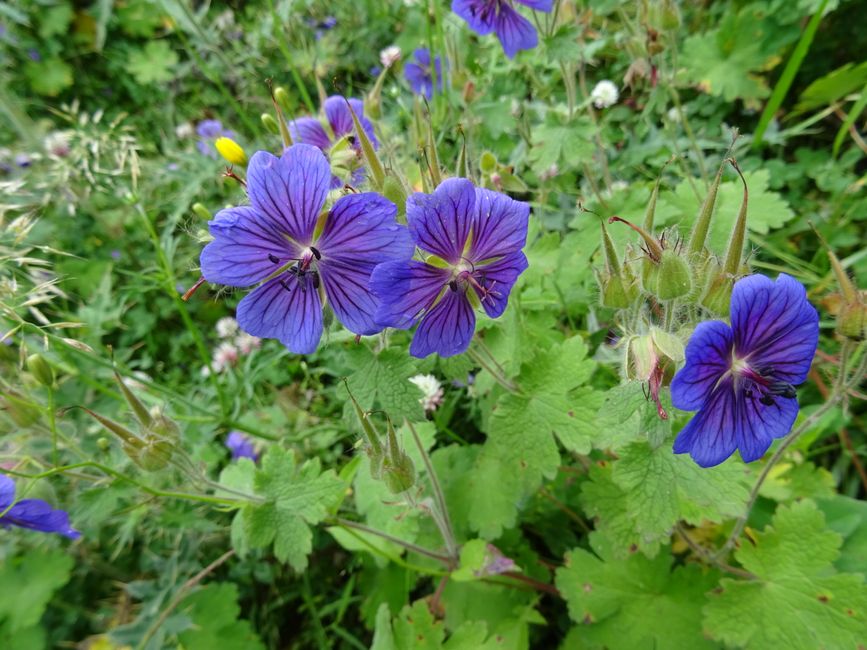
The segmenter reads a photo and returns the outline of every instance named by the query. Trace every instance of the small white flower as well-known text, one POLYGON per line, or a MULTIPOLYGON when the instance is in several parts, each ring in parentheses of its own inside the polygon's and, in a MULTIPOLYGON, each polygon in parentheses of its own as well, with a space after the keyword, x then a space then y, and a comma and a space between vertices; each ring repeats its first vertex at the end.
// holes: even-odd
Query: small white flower
POLYGON ((185 139, 189 138, 193 136, 195 132, 192 123, 188 122, 185 122, 180 124, 175 127, 175 134, 178 139, 185 139))
POLYGON ((231 317, 223 317, 218 320, 215 326, 215 330, 220 338, 228 338, 235 335, 238 332, 239 328, 237 321, 231 317))
POLYGON ((237 362, 239 355, 238 349, 230 343, 226 342, 220 344, 214 352, 211 365, 214 371, 220 372, 233 365, 237 362))
POLYGON ((444 393, 441 384, 433 375, 428 374, 426 375, 419 375, 409 378, 409 381, 416 385, 424 394, 419 400, 425 411, 430 412, 435 411, 438 406, 442 404, 444 393))
POLYGON ((680 117, 680 113, 676 107, 671 107, 667 112, 667 117, 670 122, 677 124, 681 121, 680 117))
POLYGON ((619 96, 619 92, 617 87, 611 80, 602 80, 596 84, 591 93, 591 99, 595 107, 600 109, 609 107, 617 103, 619 96))
POLYGON ((70 143, 72 135, 70 131, 52 131, 43 139, 43 145, 46 151, 50 154, 59 157, 64 157, 68 155, 70 151, 70 143))
POLYGON ((254 349, 258 349, 261 345, 261 341, 260 339, 245 332, 240 332, 235 339, 235 344, 239 351, 243 355, 249 355, 254 349))
POLYGON ((402 51, 397 45, 393 45, 388 47, 387 47, 380 52, 380 62, 384 68, 389 68, 401 59, 402 51))

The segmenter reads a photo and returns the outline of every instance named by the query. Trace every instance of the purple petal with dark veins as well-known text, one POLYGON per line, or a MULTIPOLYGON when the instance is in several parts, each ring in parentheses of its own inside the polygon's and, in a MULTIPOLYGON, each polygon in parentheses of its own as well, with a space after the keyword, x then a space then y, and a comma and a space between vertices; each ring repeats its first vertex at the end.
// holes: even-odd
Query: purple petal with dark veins
POLYGON ((453 0, 451 6, 452 11, 465 20, 473 31, 480 35, 487 35, 494 31, 496 14, 496 4, 498 0, 453 0))
POLYGON ((256 210, 265 214, 281 228, 282 232, 304 247, 310 243, 319 213, 324 204, 331 182, 331 175, 329 165, 323 153, 316 147, 306 144, 297 144, 289 147, 279 159, 266 151, 255 152, 247 168, 247 191, 252 205, 256 210))
POLYGON ((741 279, 734 286, 731 302, 731 320, 737 354, 742 357, 746 356, 750 366, 757 369, 767 366, 773 367, 773 374, 777 379, 796 385, 805 382, 818 342, 818 313, 807 300, 805 288, 792 277, 781 273, 775 282, 764 276, 756 274, 741 279))
MULTIPOLYGON (((347 104, 347 99, 342 96, 331 96, 326 99, 324 106, 326 117, 333 130, 336 140, 355 131, 351 113, 347 104)), ((372 123, 364 115, 363 102, 355 98, 349 98, 348 101, 366 134, 373 144, 374 148, 378 148, 378 143, 372 123)))
POLYGON ((472 242, 468 257, 475 262, 520 251, 526 243, 530 206, 526 203, 513 200, 504 194, 481 188, 475 188, 476 196, 472 227, 472 242))
POLYGON ((408 225, 413 238, 418 246, 452 264, 459 263, 472 225, 472 217, 475 201, 475 188, 469 180, 458 178, 444 180, 432 194, 415 193, 408 198, 406 207, 408 225))
POLYGON ((302 117, 288 122, 288 126, 291 138, 294 143, 305 143, 326 151, 330 148, 331 144, 330 138, 322 124, 318 119, 311 117, 302 117))
POLYGON ((418 358, 423 358, 435 352, 444 358, 462 353, 469 347, 475 328, 475 314, 467 297, 462 290, 456 291, 446 290, 439 302, 423 316, 414 335, 410 348, 410 354, 418 358))
POLYGON ((735 428, 735 395, 731 378, 728 378, 713 392, 704 406, 677 435, 673 447, 674 453, 689 453, 695 462, 704 468, 720 464, 734 452, 738 444, 735 428))
POLYGON ((300 282, 296 275, 288 272, 270 280, 247 295, 238 305, 236 316, 240 328, 249 334, 262 338, 276 338, 291 351, 298 354, 308 354, 314 352, 321 337, 323 329, 321 304, 318 292, 311 281, 310 276, 305 276, 300 282))
POLYGON ((371 276, 370 287, 380 301, 380 305, 375 315, 375 320, 380 326, 407 329, 413 325, 423 310, 428 309, 446 286, 451 275, 448 270, 417 261, 396 261, 381 264, 376 267, 371 276))
POLYGON ((506 56, 511 59, 521 50, 531 49, 537 46, 538 38, 536 30, 532 23, 521 15, 510 6, 503 4, 497 16, 494 29, 501 43, 506 56))
POLYGON ((676 374, 671 384, 672 404, 679 409, 689 411, 698 410, 708 398, 717 383, 731 367, 732 357, 733 336, 731 328, 725 323, 720 321, 707 321, 699 324, 692 334, 686 347, 684 367, 676 374))
POLYGON ((285 239, 279 232, 280 225, 249 205, 221 210, 209 224, 209 229, 214 238, 202 251, 200 258, 201 272, 208 282, 237 287, 249 286, 262 280, 291 258, 299 256, 300 250, 285 239), (269 256, 273 256, 278 262, 273 261, 269 256))
MULTIPOLYGON (((490 264, 478 268, 474 275, 479 283, 488 290, 488 297, 480 301, 485 311, 490 318, 497 318, 503 313, 507 306, 510 292, 518 277, 528 266, 528 261, 524 253, 519 251, 508 255, 490 264)), ((482 299, 483 295, 476 287, 470 287, 482 299)))

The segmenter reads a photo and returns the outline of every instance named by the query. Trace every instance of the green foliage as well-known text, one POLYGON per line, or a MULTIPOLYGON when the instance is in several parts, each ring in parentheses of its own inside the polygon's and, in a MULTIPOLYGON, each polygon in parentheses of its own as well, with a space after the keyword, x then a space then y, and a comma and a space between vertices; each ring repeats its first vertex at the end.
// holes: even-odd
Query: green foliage
POLYGON ((181 609, 190 619, 191 627, 179 634, 179 640, 187 650, 206 650, 217 647, 229 650, 257 650, 265 648, 248 621, 239 618, 238 589, 236 585, 229 583, 209 585, 197 591, 183 601, 181 609))
POLYGON ((761 648, 784 646, 803 649, 824 645, 831 647, 854 647, 863 640, 867 622, 867 592, 862 574, 837 573, 832 564, 839 556, 841 537, 825 527, 825 517, 812 501, 806 500, 779 509, 770 526, 756 536, 755 544, 743 546, 734 554, 743 567, 757 576, 755 580, 722 579, 720 593, 713 594, 705 610, 705 628, 716 638, 736 647, 761 648))
POLYGON ((25 72, 34 91, 44 96, 55 97, 73 84, 73 70, 67 63, 58 58, 51 58, 43 61, 33 62, 28 62, 25 68, 25 72))
POLYGON ((166 41, 150 41, 144 48, 129 52, 127 63, 127 69, 138 84, 149 85, 163 83, 170 81, 174 75, 172 70, 179 60, 177 55, 166 41))
POLYGON ((352 363, 357 369, 349 378, 349 387, 353 395, 365 409, 381 408, 398 422, 405 417, 415 421, 423 419, 423 411, 420 403, 421 391, 409 381, 410 377, 418 373, 417 363, 404 351, 389 348, 375 355, 365 347, 352 354, 352 363))

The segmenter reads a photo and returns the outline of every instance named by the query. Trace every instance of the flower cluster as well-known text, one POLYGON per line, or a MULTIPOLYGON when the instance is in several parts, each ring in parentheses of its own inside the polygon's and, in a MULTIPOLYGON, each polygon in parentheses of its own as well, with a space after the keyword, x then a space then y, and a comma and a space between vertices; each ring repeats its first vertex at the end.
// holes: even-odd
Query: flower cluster
POLYGON ((538 43, 538 35, 532 23, 517 12, 513 6, 515 2, 537 11, 550 12, 553 7, 553 0, 452 0, 451 9, 469 24, 470 28, 480 35, 497 34, 507 58, 512 58, 520 51, 534 48, 538 43))
POLYGON ((8 528, 12 526, 49 533, 56 533, 71 539, 78 539, 82 534, 71 527, 68 514, 64 511, 55 509, 45 501, 38 499, 24 499, 16 501, 16 490, 14 480, 4 474, 0 474, 0 527, 8 528))
POLYGON ((528 265, 522 250, 527 236, 529 206, 498 193, 474 187, 468 179, 447 179, 431 195, 416 193, 407 200, 408 228, 396 223, 397 206, 376 193, 351 194, 337 199, 329 210, 324 210, 332 179, 328 162, 320 150, 307 144, 295 144, 279 158, 261 150, 252 157, 247 172, 247 191, 251 204, 222 210, 208 224, 214 240, 205 247, 200 259, 203 276, 210 282, 236 287, 259 285, 237 305, 237 323, 243 331, 255 337, 277 338, 293 352, 304 354, 314 352, 324 331, 322 309, 328 303, 338 321, 357 335, 370 335, 388 327, 407 329, 420 322, 409 352, 415 356, 459 354, 467 349, 475 328, 474 307, 481 307, 493 319, 503 313, 516 278, 528 265), (417 246, 426 257, 412 260, 417 246))
POLYGON ((215 330, 221 341, 213 353, 210 368, 206 367, 202 368, 202 374, 207 377, 211 371, 220 373, 235 365, 241 356, 247 356, 260 347, 261 343, 260 339, 240 330, 237 321, 230 317, 225 317, 218 320, 215 326, 215 330))

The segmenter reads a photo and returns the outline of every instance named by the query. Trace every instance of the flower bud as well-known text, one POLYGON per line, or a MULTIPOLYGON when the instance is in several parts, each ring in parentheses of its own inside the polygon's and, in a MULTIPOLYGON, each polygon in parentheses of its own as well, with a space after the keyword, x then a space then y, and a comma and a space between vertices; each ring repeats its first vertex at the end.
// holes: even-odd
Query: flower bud
POLYGON ((192 205, 191 208, 196 215, 202 219, 207 221, 212 219, 213 217, 210 211, 201 203, 197 202, 192 205))
POLYGON ((605 269, 597 275, 600 288, 602 306, 618 309, 623 309, 629 307, 637 296, 637 285, 634 277, 627 267, 621 267, 617 253, 608 233, 604 222, 601 222, 603 246, 605 261, 605 269))
POLYGON ((266 130, 271 133, 275 135, 280 135, 280 129, 279 125, 272 115, 268 113, 263 113, 260 117, 261 122, 266 130))
POLYGON ((220 137, 214 143, 217 150, 226 161, 232 164, 241 165, 245 165, 248 159, 243 149, 232 139, 225 137, 220 137))
POLYGON ((867 292, 859 291, 848 275, 839 259, 815 227, 812 228, 826 250, 832 269, 840 289, 841 301, 836 313, 837 321, 836 331, 840 335, 858 342, 867 339, 867 292))
POLYGON ((497 159, 495 155, 489 151, 484 151, 480 158, 480 170, 485 174, 492 174, 497 168, 497 159))
POLYGON ((41 354, 36 353, 29 356, 26 360, 26 367, 37 381, 45 387, 50 387, 54 385, 55 377, 53 369, 44 358, 41 354))
POLYGON ((276 87, 273 92, 273 96, 275 100, 286 114, 292 114, 292 108, 288 92, 282 87, 276 87))
POLYGON ((108 452, 111 446, 110 440, 104 436, 97 439, 97 446, 101 452, 108 452))
POLYGON ((177 423, 165 415, 158 407, 150 411, 151 418, 151 422, 147 429, 146 434, 147 437, 154 437, 175 443, 180 439, 180 429, 177 423))
POLYGON ((664 301, 676 299, 688 294, 692 287, 690 268, 682 258, 673 251, 665 250, 659 264, 656 282, 656 289, 654 293, 659 300, 664 301))
POLYGON ((148 472, 152 472, 161 470, 168 466, 174 451, 174 445, 166 440, 153 440, 148 442, 140 444, 132 443, 124 443, 123 449, 127 456, 139 467, 143 470, 148 472))

